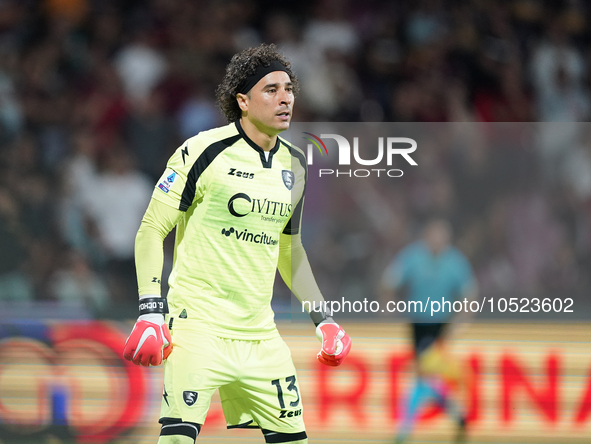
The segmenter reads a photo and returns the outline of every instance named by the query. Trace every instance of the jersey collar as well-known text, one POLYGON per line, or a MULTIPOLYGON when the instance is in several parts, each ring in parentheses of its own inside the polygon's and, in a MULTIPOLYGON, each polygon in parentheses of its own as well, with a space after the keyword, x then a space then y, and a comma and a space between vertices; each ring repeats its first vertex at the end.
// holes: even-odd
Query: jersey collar
POLYGON ((244 131, 238 119, 235 123, 237 129, 239 133, 244 139, 253 149, 259 153, 260 158, 263 168, 271 168, 272 166, 273 155, 277 152, 280 146, 280 141, 278 136, 274 147, 269 151, 269 157, 267 161, 264 150, 248 137, 244 131))

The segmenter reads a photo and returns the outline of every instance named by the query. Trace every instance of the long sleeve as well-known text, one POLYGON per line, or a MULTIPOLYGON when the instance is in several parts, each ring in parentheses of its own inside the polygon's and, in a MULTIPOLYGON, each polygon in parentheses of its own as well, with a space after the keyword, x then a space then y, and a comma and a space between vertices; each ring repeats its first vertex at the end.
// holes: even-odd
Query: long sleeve
POLYGON ((314 277, 304 248, 302 244, 300 234, 290 235, 282 234, 280 240, 280 245, 278 267, 281 277, 294 294, 307 310, 314 306, 319 307, 324 300, 319 288, 314 277), (310 304, 304 304, 304 302, 310 302, 310 304))
POLYGON ((139 295, 160 295, 161 291, 161 278, 164 259, 163 246, 163 242, 168 233, 173 229, 184 214, 182 211, 165 204, 155 199, 152 199, 145 213, 136 237, 135 244, 135 260, 139 295))

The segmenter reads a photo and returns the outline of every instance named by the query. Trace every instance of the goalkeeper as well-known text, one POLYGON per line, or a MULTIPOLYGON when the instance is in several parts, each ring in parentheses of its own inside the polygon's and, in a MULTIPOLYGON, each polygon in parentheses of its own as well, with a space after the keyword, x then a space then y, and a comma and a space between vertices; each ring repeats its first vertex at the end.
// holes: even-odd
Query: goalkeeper
MULTIPOLYGON (((279 335, 270 304, 276 269, 300 301, 323 302, 301 242, 300 229, 307 175, 306 161, 302 151, 277 136, 289 127, 298 83, 287 61, 277 52, 274 45, 261 45, 235 54, 227 67, 225 76, 217 91, 218 103, 230 124, 202 132, 186 141, 173 155, 157 185, 137 235, 135 256, 140 298, 140 316, 124 348, 124 357, 140 365, 158 365, 164 360, 164 386, 161 410, 159 444, 194 444, 205 420, 213 393, 218 388, 228 428, 261 428, 266 443, 307 443, 298 380, 289 349, 279 335), (168 299, 160 296, 160 280, 163 261, 163 240, 175 226, 176 232, 173 269, 169 279, 168 299)), ((322 346, 317 358, 325 365, 338 366, 348 354, 352 341, 328 313, 310 313, 322 346)))

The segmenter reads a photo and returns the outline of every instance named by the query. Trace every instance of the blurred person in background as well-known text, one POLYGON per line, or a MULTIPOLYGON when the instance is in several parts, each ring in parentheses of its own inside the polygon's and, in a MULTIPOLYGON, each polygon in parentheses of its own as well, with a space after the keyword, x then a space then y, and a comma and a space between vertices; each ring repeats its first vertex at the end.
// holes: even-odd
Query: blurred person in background
POLYGON ((31 280, 24 271, 23 266, 28 254, 27 236, 20 223, 20 206, 12 197, 10 191, 0 186, 0 301, 31 301, 34 297, 34 289, 31 280))
POLYGON ((546 36, 538 43, 533 51, 531 61, 531 75, 533 85, 536 89, 538 98, 537 103, 540 121, 545 122, 578 122, 587 120, 590 116, 591 102, 588 91, 584 83, 585 61, 581 52, 572 42, 563 18, 549 17, 546 29, 546 36))
POLYGON ((469 262, 461 252, 451 245, 451 226, 445 219, 433 218, 426 223, 423 234, 423 238, 405 247, 394 259, 384 272, 382 280, 382 295, 384 304, 395 299, 395 294, 405 289, 407 293, 406 303, 413 301, 420 303, 415 311, 409 308, 406 313, 412 322, 413 341, 417 379, 403 411, 403 418, 395 440, 395 444, 401 444, 408 438, 425 405, 432 401, 444 409, 458 425, 458 432, 455 442, 460 443, 465 441, 466 417, 452 393, 453 388, 462 388, 465 384, 466 376, 457 360, 450 355, 446 345, 450 324, 455 313, 449 309, 431 315, 431 305, 423 311, 428 301, 447 302, 453 305, 454 301, 473 300, 476 296, 476 282, 469 262))
POLYGON ((11 142, 17 136, 24 126, 24 118, 21 104, 16 89, 16 84, 10 73, 10 65, 14 65, 15 53, 0 49, 0 145, 11 142), (8 67, 3 66, 8 64, 8 67))
POLYGON ((93 178, 88 179, 92 185, 82 197, 83 210, 96 230, 96 239, 102 250, 106 261, 106 268, 113 299, 124 303, 127 298, 137 290, 134 260, 134 241, 145 209, 150 199, 152 187, 149 177, 135 168, 134 159, 124 145, 120 144, 105 154, 102 171, 93 178))
POLYGON ((140 170, 148 174, 151 181, 155 182, 161 174, 160 166, 169 156, 168 143, 173 139, 174 131, 172 119, 168 116, 164 107, 164 99, 162 90, 154 89, 145 97, 136 100, 125 123, 125 137, 137 162, 140 170))
POLYGON ((149 99, 151 92, 166 75, 168 68, 168 64, 166 59, 156 47, 155 42, 156 37, 150 29, 144 26, 136 25, 136 29, 133 29, 131 33, 131 41, 121 49, 115 56, 114 61, 114 65, 118 73, 122 80, 124 91, 128 99, 132 104, 136 101, 144 101, 149 99))
POLYGON ((532 82, 537 94, 536 100, 539 122, 561 122, 557 124, 546 123, 539 126, 537 148, 542 162, 541 166, 546 180, 553 185, 559 182, 561 170, 575 151, 581 137, 581 125, 574 123, 588 121, 591 116, 591 97, 585 79, 585 73, 588 67, 581 50, 574 44, 563 17, 558 19, 552 17, 548 19, 545 35, 538 43, 533 51, 530 66, 532 82))
POLYGON ((60 175, 59 214, 58 223, 63 241, 71 248, 82 251, 90 259, 95 269, 103 262, 101 253, 88 228, 88 216, 85 210, 85 203, 88 195, 92 193, 97 172, 97 153, 95 137, 89 128, 83 127, 71 131, 69 140, 70 152, 68 157, 62 164, 59 171, 60 175))
POLYGON ((66 308, 71 306, 76 307, 83 307, 88 310, 93 317, 98 318, 102 317, 107 314, 106 310, 109 306, 110 297, 108 289, 104 282, 92 269, 89 262, 81 251, 69 250, 62 256, 64 264, 53 274, 49 284, 50 290, 52 297, 66 308))

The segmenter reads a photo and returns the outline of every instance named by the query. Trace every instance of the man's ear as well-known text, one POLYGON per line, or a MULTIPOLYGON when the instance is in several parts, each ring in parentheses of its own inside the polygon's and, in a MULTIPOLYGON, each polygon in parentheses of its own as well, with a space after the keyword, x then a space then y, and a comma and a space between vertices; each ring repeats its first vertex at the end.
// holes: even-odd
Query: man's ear
POLYGON ((248 111, 249 98, 246 94, 238 93, 236 95, 236 99, 241 110, 244 112, 248 111))

